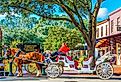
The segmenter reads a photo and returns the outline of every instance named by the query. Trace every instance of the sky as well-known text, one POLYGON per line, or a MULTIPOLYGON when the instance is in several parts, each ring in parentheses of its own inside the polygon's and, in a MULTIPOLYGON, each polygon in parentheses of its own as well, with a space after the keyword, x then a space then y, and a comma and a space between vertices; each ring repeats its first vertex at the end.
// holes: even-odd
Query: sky
MULTIPOLYGON (((121 0, 105 0, 102 4, 98 14, 98 19, 97 17, 98 21, 101 21, 107 18, 110 13, 115 10, 119 8, 121 8, 121 0)), ((0 19, 3 19, 5 17, 5 13, 4 15, 0 14, 0 19)), ((98 0, 92 0, 92 3, 95 4, 95 2, 98 0)))
MULTIPOLYGON (((98 14, 98 20, 101 20, 99 21, 106 19, 111 12, 119 8, 121 8, 121 0, 105 0, 102 4, 100 10, 98 14)), ((93 0, 94 3, 96 0, 93 0)))

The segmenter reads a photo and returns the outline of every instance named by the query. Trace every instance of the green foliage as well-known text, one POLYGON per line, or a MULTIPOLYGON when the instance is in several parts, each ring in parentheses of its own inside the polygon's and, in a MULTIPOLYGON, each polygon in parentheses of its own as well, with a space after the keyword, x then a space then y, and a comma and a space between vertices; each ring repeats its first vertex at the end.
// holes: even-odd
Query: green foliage
POLYGON ((20 42, 25 43, 36 43, 43 44, 41 43, 45 40, 44 39, 41 35, 39 35, 34 31, 34 29, 20 28, 6 28, 8 27, 5 28, 4 26, 3 31, 3 40, 4 44, 11 45, 12 47, 16 47, 13 45, 20 42))
MULTIPOLYGON (((4 19, 5 22, 0 24, 4 27, 2 28, 3 34, 3 43, 7 45, 10 45, 10 47, 16 47, 16 44, 19 43, 40 43, 42 48, 44 47, 43 42, 47 43, 46 42, 49 42, 47 40, 46 38, 46 41, 45 40, 46 37, 51 37, 49 38, 54 37, 50 35, 51 34, 50 32, 53 31, 54 31, 54 35, 59 34, 60 34, 59 37, 60 35, 60 39, 57 39, 61 41, 59 42, 55 41, 55 39, 52 39, 56 42, 53 45, 53 50, 57 49, 55 50, 57 50, 59 46, 60 46, 62 42, 68 40, 67 37, 71 37, 70 36, 71 34, 73 38, 74 37, 78 35, 81 40, 83 40, 80 34, 80 32, 76 32, 76 35, 70 33, 70 34, 65 35, 65 32, 69 31, 68 32, 68 33, 72 31, 74 31, 74 32, 78 30, 76 29, 72 29, 75 28, 74 26, 65 21, 51 21, 42 19, 41 18, 38 22, 34 27, 28 28, 30 27, 26 25, 32 24, 30 23, 34 21, 29 20, 29 17, 28 20, 30 22, 25 23, 27 22, 24 22, 24 20, 27 20, 27 18, 21 17, 18 19, 18 17, 16 18, 16 17, 14 18, 20 20, 22 21, 23 20, 23 22, 16 22, 16 25, 15 23, 10 25, 9 24, 10 19, 4 19), (57 29, 55 30, 56 29, 51 30, 53 29, 50 29, 56 27, 60 28, 58 29, 57 29), (62 34, 59 33, 61 32, 62 34), (17 26, 18 24, 18 28, 17 26), (49 34, 47 33, 49 32, 49 34), (61 28, 62 27, 64 28, 61 28), (62 37, 64 38, 61 38, 62 37), (62 39, 64 40, 61 40, 62 39)), ((59 36, 53 36, 56 38, 57 37, 59 36)), ((11 19, 14 21, 17 21, 15 20, 11 19)), ((68 39, 72 40, 70 38, 68 39)), ((50 45, 49 43, 48 47, 50 45)), ((12 16, 11 18, 13 18, 12 16)), ((45 46, 46 48, 46 45, 45 46)))
POLYGON ((19 40, 15 40, 11 42, 10 47, 12 48, 16 48, 16 45, 20 43, 23 43, 19 40))
POLYGON ((79 33, 79 31, 75 29, 70 29, 62 27, 54 26, 55 27, 50 27, 49 29, 47 38, 45 40, 44 45, 44 49, 47 50, 58 50, 58 49, 61 45, 64 41, 65 42, 69 44, 68 45, 71 49, 75 49, 73 48, 79 43, 83 42, 84 41, 80 38, 79 33))
POLYGON ((22 17, 18 15, 6 15, 6 17, 4 19, 0 20, 0 25, 5 26, 3 27, 16 28, 29 28, 29 29, 35 26, 38 22, 37 18, 33 17, 26 17, 22 16, 22 17))

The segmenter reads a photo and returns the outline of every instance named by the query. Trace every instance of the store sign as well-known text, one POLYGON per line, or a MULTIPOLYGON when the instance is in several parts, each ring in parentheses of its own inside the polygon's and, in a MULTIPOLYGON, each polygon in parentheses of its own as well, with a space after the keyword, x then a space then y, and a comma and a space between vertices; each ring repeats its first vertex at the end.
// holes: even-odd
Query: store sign
POLYGON ((35 44, 24 44, 24 51, 29 52, 33 52, 35 47, 36 47, 41 45, 35 44))

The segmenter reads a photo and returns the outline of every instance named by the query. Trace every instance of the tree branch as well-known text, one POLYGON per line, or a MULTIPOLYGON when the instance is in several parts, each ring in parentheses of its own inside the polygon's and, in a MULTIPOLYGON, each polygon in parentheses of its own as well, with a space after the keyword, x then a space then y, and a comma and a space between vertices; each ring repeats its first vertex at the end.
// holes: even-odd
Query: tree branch
POLYGON ((101 3, 105 0, 97 0, 97 3, 95 5, 92 18, 92 36, 91 40, 93 43, 92 44, 93 48, 95 45, 96 33, 96 25, 97 21, 96 23, 97 19, 96 20, 99 10, 99 9, 101 5, 101 3))
POLYGON ((74 2, 73 4, 74 8, 78 17, 79 17, 80 23, 80 25, 81 23, 83 30, 84 28, 87 33, 88 31, 85 26, 82 18, 79 13, 75 4, 74 2))
MULTIPOLYGON (((84 3, 86 2, 79 0, 80 2, 81 4, 82 2, 84 9, 86 7, 89 13, 92 14, 91 9, 89 6, 88 2, 84 3)), ((91 5, 93 4, 91 3, 90 1, 91 5)))
POLYGON ((105 0, 97 0, 97 4, 96 2, 93 13, 93 16, 96 18, 98 14, 100 6, 101 6, 101 3, 105 0))
POLYGON ((17 8, 17 7, 28 11, 41 17, 52 20, 63 20, 67 21, 72 22, 70 19, 66 18, 61 18, 51 17, 43 15, 41 15, 29 9, 19 6, 10 6, 13 7, 17 8))
MULTIPOLYGON (((75 26, 79 29, 83 36, 83 37, 87 43, 89 47, 90 46, 91 48, 91 44, 87 34, 86 33, 82 28, 81 25, 79 25, 78 21, 77 23, 72 13, 72 11, 69 11, 64 5, 61 5, 62 9, 68 14, 72 21, 75 26)), ((60 0, 61 2, 61 4, 65 4, 64 3, 60 0)))
POLYGON ((50 4, 60 4, 58 2, 49 0, 45 1, 47 0, 37 0, 37 2, 50 4))

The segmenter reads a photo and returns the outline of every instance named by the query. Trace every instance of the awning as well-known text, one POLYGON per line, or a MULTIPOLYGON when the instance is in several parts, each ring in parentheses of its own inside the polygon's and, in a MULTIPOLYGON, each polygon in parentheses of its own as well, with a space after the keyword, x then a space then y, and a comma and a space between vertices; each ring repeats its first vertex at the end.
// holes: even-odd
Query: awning
POLYGON ((109 45, 109 43, 108 39, 101 39, 103 40, 99 40, 96 45, 96 48, 103 47, 105 47, 109 45))

